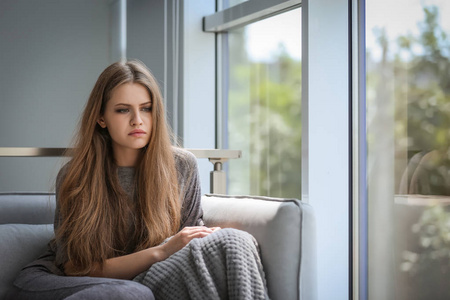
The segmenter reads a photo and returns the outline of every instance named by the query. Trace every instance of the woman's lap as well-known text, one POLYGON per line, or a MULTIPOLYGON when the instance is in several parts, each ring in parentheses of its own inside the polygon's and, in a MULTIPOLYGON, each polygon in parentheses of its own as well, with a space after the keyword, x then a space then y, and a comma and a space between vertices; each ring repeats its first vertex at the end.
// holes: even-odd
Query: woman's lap
POLYGON ((245 232, 232 229, 223 229, 205 238, 195 241, 175 254, 165 261, 156 264, 146 272, 135 278, 137 282, 105 278, 81 277, 61 276, 50 273, 47 269, 37 266, 23 270, 21 274, 15 283, 17 289, 8 299, 66 299, 70 300, 79 299, 154 299, 153 291, 156 296, 160 295, 167 299, 164 295, 171 295, 177 284, 182 295, 207 295, 209 299, 218 299, 228 294, 229 284, 240 289, 239 295, 229 295, 231 299, 264 299, 266 294, 264 276, 258 253, 256 242, 252 236, 245 232), (242 272, 242 268, 246 268, 254 275, 248 276, 247 271, 242 272), (187 274, 188 270, 196 274, 187 274), (237 257, 241 261, 235 261, 237 257))

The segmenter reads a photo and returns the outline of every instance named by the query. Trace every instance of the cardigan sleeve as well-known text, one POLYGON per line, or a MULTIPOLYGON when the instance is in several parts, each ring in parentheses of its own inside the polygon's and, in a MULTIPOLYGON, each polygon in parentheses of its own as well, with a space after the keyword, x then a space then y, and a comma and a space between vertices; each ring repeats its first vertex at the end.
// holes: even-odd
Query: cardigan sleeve
POLYGON ((182 149, 176 149, 175 153, 176 153, 175 159, 178 176, 179 189, 182 206, 181 213, 181 224, 180 229, 181 229, 187 226, 203 226, 203 211, 201 205, 201 187, 196 157, 191 153, 182 149))

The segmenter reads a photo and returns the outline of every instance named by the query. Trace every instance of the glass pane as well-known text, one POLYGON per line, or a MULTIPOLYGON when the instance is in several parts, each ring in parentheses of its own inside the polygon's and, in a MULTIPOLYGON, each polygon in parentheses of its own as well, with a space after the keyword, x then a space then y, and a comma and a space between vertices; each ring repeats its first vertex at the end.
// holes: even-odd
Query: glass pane
POLYGON ((366 14, 367 122, 368 158, 369 244, 369 299, 450 299, 450 216, 450 104, 450 21, 445 16, 450 16, 450 2, 446 0, 423 1, 419 0, 368 0, 366 14))
POLYGON ((229 111, 224 125, 227 130, 224 143, 225 147, 243 151, 243 158, 228 162, 229 194, 245 194, 300 198, 301 194, 301 49, 301 12, 299 8, 277 16, 266 19, 228 33, 228 71, 225 88, 227 92, 225 110, 229 111))
POLYGON ((247 1, 249 0, 223 0, 222 3, 222 9, 230 8, 231 7, 242 3, 247 1))

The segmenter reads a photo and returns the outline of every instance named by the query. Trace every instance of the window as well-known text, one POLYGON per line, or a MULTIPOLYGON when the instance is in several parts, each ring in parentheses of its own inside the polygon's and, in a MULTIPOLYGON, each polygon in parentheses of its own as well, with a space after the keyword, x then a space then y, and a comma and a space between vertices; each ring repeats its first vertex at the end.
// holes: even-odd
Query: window
POLYGON ((450 108, 450 24, 446 18, 450 13, 449 1, 428 1, 410 0, 406 1, 368 0, 366 10, 366 69, 368 180, 369 245, 368 294, 370 299, 449 299, 450 295, 447 282, 450 278, 450 206, 450 108))
POLYGON ((223 4, 224 8, 228 8, 242 3, 247 1, 249 0, 223 0, 223 4))
POLYGON ((227 41, 224 45, 224 59, 228 62, 224 68, 223 88, 224 92, 223 107, 223 148, 242 150, 242 158, 228 162, 228 193, 301 198, 301 12, 299 8, 251 24, 240 28, 228 31, 227 41))

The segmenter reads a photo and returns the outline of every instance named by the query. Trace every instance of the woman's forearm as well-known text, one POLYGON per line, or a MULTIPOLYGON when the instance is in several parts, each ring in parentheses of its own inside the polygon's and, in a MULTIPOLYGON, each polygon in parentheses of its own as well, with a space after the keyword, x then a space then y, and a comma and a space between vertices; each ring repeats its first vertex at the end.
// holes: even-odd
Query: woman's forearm
MULTIPOLYGON (((155 263, 164 260, 187 245, 193 238, 202 238, 220 229, 219 227, 214 227, 210 228, 202 226, 195 226, 193 227, 185 227, 175 235, 166 243, 161 245, 136 252, 131 254, 108 259, 102 265, 98 264, 93 267, 88 276, 97 277, 104 277, 122 279, 131 279, 150 268, 155 263)), ((75 270, 72 263, 69 262, 64 265, 66 275, 75 275, 75 270)))
MULTIPOLYGON (((126 255, 107 259, 101 267, 99 263, 91 270, 88 276, 97 277, 103 277, 121 279, 131 279, 150 268, 155 263, 164 260, 166 256, 161 246, 157 246, 126 255)), ((73 275, 74 268, 72 262, 65 263, 65 271, 66 275, 73 275)))

